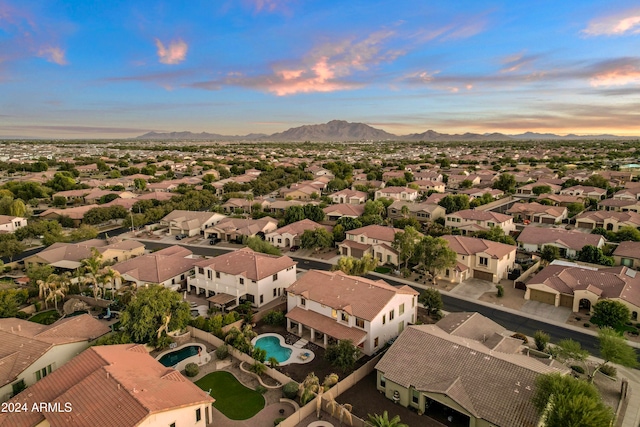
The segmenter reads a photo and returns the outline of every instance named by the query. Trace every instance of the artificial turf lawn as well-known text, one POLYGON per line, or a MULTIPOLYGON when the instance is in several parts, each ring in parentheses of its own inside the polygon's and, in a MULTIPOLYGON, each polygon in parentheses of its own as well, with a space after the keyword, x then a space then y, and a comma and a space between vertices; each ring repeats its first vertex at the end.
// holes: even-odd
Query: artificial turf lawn
POLYGON ((61 317, 55 309, 53 310, 44 311, 36 314, 27 320, 44 325, 49 325, 53 323, 61 317))
POLYGON ((215 400, 214 407, 220 411, 228 418, 234 420, 244 420, 252 417, 265 407, 265 399, 261 394, 244 386, 237 380, 233 374, 225 371, 217 371, 207 375, 195 382, 200 388, 207 392, 211 389, 211 395, 215 400))

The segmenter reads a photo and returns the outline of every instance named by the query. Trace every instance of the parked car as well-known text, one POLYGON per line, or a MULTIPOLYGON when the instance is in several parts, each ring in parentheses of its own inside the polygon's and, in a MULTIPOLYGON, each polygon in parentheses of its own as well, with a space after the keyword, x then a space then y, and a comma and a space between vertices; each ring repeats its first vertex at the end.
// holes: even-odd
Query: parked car
POLYGON ((300 249, 300 246, 296 245, 292 246, 291 245, 290 252, 294 252, 300 249))
POLYGON ((209 244, 212 245, 216 245, 219 241, 220 243, 220 239, 216 238, 213 238, 209 240, 209 244))
POLYGON ((175 239, 177 240, 181 240, 187 237, 189 237, 185 234, 178 234, 180 235, 176 235, 175 239))

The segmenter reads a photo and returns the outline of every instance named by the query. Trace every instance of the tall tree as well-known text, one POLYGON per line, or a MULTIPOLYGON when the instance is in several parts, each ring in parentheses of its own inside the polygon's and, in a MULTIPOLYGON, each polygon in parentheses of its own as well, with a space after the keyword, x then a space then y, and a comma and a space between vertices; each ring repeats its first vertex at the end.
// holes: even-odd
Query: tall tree
POLYGON ((493 184, 492 187, 495 189, 499 189, 505 192, 511 192, 515 190, 516 182, 514 175, 507 173, 502 173, 498 178, 493 184))
POLYGON ((432 288, 428 288, 423 290, 419 297, 419 301, 424 307, 428 312, 430 316, 439 318, 441 315, 441 310, 443 307, 443 303, 441 293, 436 289, 432 288))
POLYGON ((593 307, 592 322, 602 327, 609 327, 617 329, 625 325, 625 323, 631 321, 631 313, 628 307, 622 302, 613 300, 601 299, 593 307))
POLYGON ((607 363, 612 362, 630 368, 635 368, 639 365, 636 352, 627 342, 624 338, 619 335, 615 330, 606 327, 599 330, 598 334, 598 338, 600 345, 600 353, 603 361, 597 365, 590 377, 592 382, 597 372, 607 363))
POLYGON ((337 263, 334 267, 334 270, 339 270, 349 275, 365 276, 370 271, 376 268, 378 263, 377 260, 367 253, 360 259, 348 256, 343 256, 339 258, 337 263))
POLYGON ((408 268, 408 264, 414 257, 417 251, 421 235, 414 227, 408 226, 405 227, 403 232, 399 232, 394 235, 394 240, 392 243, 393 248, 397 250, 399 254, 398 255, 400 262, 404 263, 404 269, 408 268))
POLYGON ((456 252, 450 249, 446 240, 440 237, 424 236, 420 241, 418 245, 417 254, 418 260, 424 271, 430 273, 433 278, 435 278, 437 272, 456 266, 457 256, 456 252))
POLYGON ((327 231, 324 227, 320 227, 312 230, 305 230, 302 235, 300 239, 302 247, 312 249, 326 248, 330 248, 333 244, 333 235, 327 231))

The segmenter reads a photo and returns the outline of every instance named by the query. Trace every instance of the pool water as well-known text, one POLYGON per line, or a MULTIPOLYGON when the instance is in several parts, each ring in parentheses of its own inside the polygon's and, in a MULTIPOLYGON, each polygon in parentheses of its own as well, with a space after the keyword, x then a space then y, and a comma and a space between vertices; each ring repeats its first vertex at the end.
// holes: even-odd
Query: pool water
POLYGON ((167 367, 171 367, 189 357, 197 355, 198 351, 201 347, 200 346, 192 345, 193 346, 188 346, 164 355, 159 360, 160 363, 167 367))
POLYGON ((290 357, 293 349, 282 347, 280 344, 280 338, 275 336, 266 336, 258 339, 255 343, 255 347, 265 350, 267 352, 266 361, 271 357, 275 357, 278 362, 281 363, 287 361, 290 357))

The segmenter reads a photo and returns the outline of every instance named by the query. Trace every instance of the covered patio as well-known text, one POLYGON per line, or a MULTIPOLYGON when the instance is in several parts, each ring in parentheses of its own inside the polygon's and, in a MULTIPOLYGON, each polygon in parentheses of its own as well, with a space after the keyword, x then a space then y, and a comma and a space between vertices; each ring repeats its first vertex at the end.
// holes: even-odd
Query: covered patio
POLYGON ((309 337, 308 341, 325 348, 331 343, 341 340, 351 340, 355 346, 361 346, 367 337, 367 332, 363 330, 349 327, 338 322, 334 318, 329 318, 319 313, 297 307, 287 313, 287 330, 303 338, 309 337), (308 336, 306 331, 309 331, 308 336))
POLYGON ((238 297, 230 294, 222 293, 218 293, 215 295, 207 298, 209 308, 211 308, 212 304, 217 307, 224 311, 226 311, 235 307, 239 304, 238 297))

